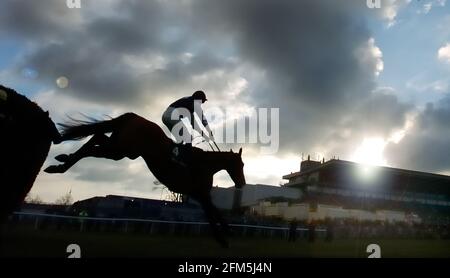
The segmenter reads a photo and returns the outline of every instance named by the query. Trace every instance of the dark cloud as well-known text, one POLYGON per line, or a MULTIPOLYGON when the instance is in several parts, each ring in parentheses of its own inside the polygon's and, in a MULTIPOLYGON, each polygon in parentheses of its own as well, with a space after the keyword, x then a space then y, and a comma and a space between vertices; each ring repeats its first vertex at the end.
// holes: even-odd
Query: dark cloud
POLYGON ((435 172, 442 172, 450 170, 450 127, 449 123, 450 115, 450 97, 448 95, 436 104, 429 103, 424 110, 417 117, 413 127, 399 144, 390 143, 385 150, 385 155, 390 163, 399 167, 403 167, 415 170, 419 170, 435 172))
MULTIPOLYGON (((282 98, 284 94, 293 94, 308 105, 312 103, 326 104, 332 102, 337 105, 358 97, 367 89, 369 76, 358 61, 354 51, 369 38, 369 33, 362 20, 363 16, 355 18, 356 10, 361 8, 357 1, 345 4, 330 3, 326 1, 196 1, 192 6, 156 1, 116 1, 108 17, 102 16, 100 8, 97 16, 82 11, 91 7, 87 4, 80 12, 62 7, 60 2, 44 1, 30 5, 29 1, 20 1, 5 8, 24 12, 29 11, 34 15, 17 14, 22 20, 18 23, 9 22, 14 31, 27 35, 27 28, 20 26, 25 25, 54 38, 55 43, 44 43, 37 49, 32 49, 25 62, 27 66, 35 68, 44 76, 51 80, 65 74, 72 80, 74 93, 94 100, 119 102, 135 100, 139 103, 139 97, 148 87, 157 88, 151 92, 156 95, 161 84, 184 84, 192 76, 201 72, 208 72, 213 66, 226 68, 226 56, 217 53, 223 52, 225 48, 213 49, 218 46, 217 37, 221 43, 231 39, 230 52, 234 51, 245 61, 250 61, 263 70, 269 72, 268 77, 276 91, 270 93, 282 98), (135 55, 137 60, 147 58, 147 54, 160 55, 169 63, 156 72, 150 71, 146 74, 142 74, 123 61, 124 55, 135 55), (190 51, 194 52, 194 62, 186 65, 176 57, 190 51), (71 15, 79 19, 78 29, 74 29, 73 22, 63 19, 71 15), (46 12, 32 13, 33 9, 46 12)), ((260 95, 257 99, 273 101, 270 95, 260 95)))
MULTIPOLYGON (((364 13, 357 1, 351 1, 344 4, 327 1, 252 1, 209 1, 198 6, 199 14, 205 15, 207 22, 206 27, 214 28, 225 35, 233 36, 239 53, 246 60, 251 61, 261 69, 266 72, 274 90, 263 97, 263 99, 271 100, 291 94, 308 105, 315 104, 323 105, 332 102, 336 105, 348 102, 367 92, 371 85, 372 77, 360 62, 355 51, 371 37, 364 21, 364 13), (266 98, 272 94, 274 98, 266 98)), ((201 16, 199 20, 205 19, 201 16)))
MULTIPOLYGON (((82 9, 67 9, 61 0, 33 1, 5 1, 0 4, 0 32, 20 37, 28 47, 17 69, 32 68, 39 72, 39 82, 53 85, 58 76, 67 76, 70 82, 65 93, 80 99, 101 104, 107 103, 136 109, 148 105, 153 109, 159 104, 157 98, 177 98, 200 88, 207 91, 209 99, 213 102, 235 106, 244 101, 250 106, 280 108, 280 153, 307 152, 322 146, 337 155, 351 152, 354 144, 360 143, 365 134, 384 136, 396 128, 403 126, 405 115, 411 106, 400 102, 392 91, 391 94, 376 89, 376 66, 379 58, 373 52, 374 45, 370 45, 371 34, 366 22, 370 11, 361 0, 340 1, 318 0, 288 1, 257 0, 149 1, 107 1, 103 4, 93 1, 84 1, 82 9), (244 78, 249 84, 242 94, 232 97, 222 95, 237 76, 244 78)), ((85 174, 84 179, 97 179, 103 175, 90 172, 85 174)))
POLYGON ((342 128, 351 128, 359 131, 369 137, 372 136, 380 136, 386 138, 397 128, 403 126, 406 120, 406 116, 414 107, 410 104, 400 102, 396 96, 389 90, 377 90, 352 109, 352 117, 350 117, 343 122, 342 128))
POLYGON ((203 74, 215 69, 231 70, 233 65, 223 59, 222 54, 214 52, 210 48, 199 46, 191 26, 185 24, 191 19, 180 6, 158 1, 112 1, 107 16, 102 13, 103 9, 98 9, 98 13, 92 13, 93 4, 87 3, 80 9, 69 9, 64 5, 65 1, 11 1, 4 3, 3 11, 13 11, 3 20, 7 23, 0 30, 20 37, 30 45, 28 52, 23 58, 15 71, 19 72, 24 68, 33 68, 39 73, 40 81, 54 86, 54 81, 61 76, 69 78, 70 86, 67 92, 77 97, 101 103, 115 103, 119 105, 131 105, 138 106, 163 94, 170 90, 176 93, 181 90, 184 94, 198 88, 192 82, 192 76, 203 74), (191 56, 188 61, 182 59, 187 53, 191 56))
POLYGON ((387 96, 381 91, 372 92, 376 89, 375 71, 379 58, 373 53, 375 45, 370 43, 371 35, 366 23, 368 14, 364 1, 284 1, 209 1, 196 7, 200 14, 198 26, 210 37, 217 38, 219 33, 233 38, 236 53, 244 60, 251 63, 263 73, 263 78, 249 81, 253 86, 252 104, 256 106, 280 108, 280 145, 282 152, 307 152, 320 146, 329 145, 329 141, 337 140, 335 134, 340 133, 342 129, 350 129, 353 136, 342 143, 348 146, 360 139, 366 131, 381 137, 396 127, 401 127, 408 105, 400 103, 394 95, 387 96))
POLYGON ((78 26, 73 23, 78 22, 79 16, 77 9, 72 10, 67 8, 66 1, 54 0, 35 1, 31 0, 3 0, 0 4, 0 34, 25 38, 29 40, 40 40, 53 39, 57 36, 69 32, 74 31, 78 26))
POLYGON ((407 115, 413 112, 415 108, 412 104, 400 102, 391 89, 382 89, 374 92, 366 99, 362 102, 356 105, 341 122, 337 124, 330 134, 322 141, 329 154, 335 155, 348 160, 364 139, 379 138, 390 139, 393 134, 403 127, 407 119, 407 115))

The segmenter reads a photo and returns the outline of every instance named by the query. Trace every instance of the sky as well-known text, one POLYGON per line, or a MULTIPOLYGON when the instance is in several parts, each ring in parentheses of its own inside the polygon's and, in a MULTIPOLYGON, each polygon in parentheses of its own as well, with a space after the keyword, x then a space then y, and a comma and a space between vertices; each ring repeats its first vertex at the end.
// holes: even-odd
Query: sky
MULTIPOLYGON (((370 9, 364 0, 301 0, 297 1, 279 0, 147 0, 80 0, 80 8, 69 8, 64 0, 1 0, 0 9, 0 83, 22 93, 48 111, 55 122, 65 122, 68 116, 80 117, 81 113, 95 117, 115 116, 131 111, 161 125, 161 115, 170 103, 197 90, 204 90, 209 99, 202 108, 218 108, 227 112, 227 117, 242 121, 249 110, 262 108, 279 109, 277 151, 270 154, 261 153, 261 144, 248 143, 220 144, 223 149, 243 147, 244 168, 248 184, 283 184, 282 175, 298 171, 302 156, 328 160, 334 157, 357 162, 445 174, 450 174, 450 94, 450 4, 445 0, 381 0, 381 7, 370 9)), ((71 190, 74 200, 111 194, 164 199, 168 192, 156 181, 141 159, 114 161, 87 158, 62 175, 39 174, 31 193, 49 203, 71 190)), ((82 140, 53 146, 44 167, 55 163, 54 156, 63 153, 71 153, 81 146, 82 140)), ((215 176, 214 185, 231 186, 232 182, 226 173, 220 172, 215 176)), ((198 144, 206 150, 207 144, 198 144)))

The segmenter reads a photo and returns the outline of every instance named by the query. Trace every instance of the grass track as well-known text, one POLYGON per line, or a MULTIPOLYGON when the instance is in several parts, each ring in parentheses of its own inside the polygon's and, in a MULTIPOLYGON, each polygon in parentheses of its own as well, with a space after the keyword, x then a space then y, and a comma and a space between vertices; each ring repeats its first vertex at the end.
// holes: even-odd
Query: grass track
POLYGON ((303 239, 293 243, 278 239, 250 238, 230 238, 230 249, 222 249, 209 237, 177 236, 162 236, 139 234, 74 232, 15 229, 3 230, 1 240, 0 257, 67 257, 66 248, 68 244, 75 243, 81 246, 82 257, 149 257, 168 258, 172 257, 183 258, 210 257, 300 257, 367 257, 366 248, 368 244, 375 243, 381 247, 381 257, 394 257, 401 258, 414 257, 418 258, 427 257, 450 257, 450 240, 388 240, 384 239, 378 240, 335 240, 331 243, 320 240, 310 243, 303 239))

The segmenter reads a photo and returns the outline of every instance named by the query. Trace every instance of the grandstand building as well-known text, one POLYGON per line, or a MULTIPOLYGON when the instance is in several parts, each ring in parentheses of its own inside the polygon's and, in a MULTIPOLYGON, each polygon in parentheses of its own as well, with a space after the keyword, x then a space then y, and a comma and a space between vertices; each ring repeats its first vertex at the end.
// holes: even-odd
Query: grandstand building
POLYGON ((300 171, 283 176, 288 182, 282 187, 291 189, 295 188, 300 190, 302 197, 294 203, 283 202, 275 203, 261 202, 251 209, 256 213, 271 216, 279 216, 289 219, 295 219, 354 218, 361 220, 414 221, 444 221, 448 223, 450 214, 450 176, 386 167, 368 166, 342 160, 334 159, 327 161, 314 161, 309 159, 301 162, 300 171))
POLYGON ((238 191, 233 187, 226 188, 220 187, 213 187, 211 191, 212 202, 220 209, 230 210, 237 206, 244 207, 249 207, 253 205, 257 205, 260 201, 269 199, 276 200, 289 200, 293 201, 301 199, 301 191, 297 188, 285 188, 278 186, 258 184, 248 184, 238 191))

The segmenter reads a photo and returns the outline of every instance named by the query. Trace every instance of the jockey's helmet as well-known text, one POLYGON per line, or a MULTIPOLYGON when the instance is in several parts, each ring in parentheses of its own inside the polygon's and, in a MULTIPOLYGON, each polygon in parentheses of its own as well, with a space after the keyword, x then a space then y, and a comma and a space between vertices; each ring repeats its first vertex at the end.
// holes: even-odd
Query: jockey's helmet
POLYGON ((207 101, 206 94, 202 91, 198 91, 194 92, 192 96, 193 96, 194 99, 198 100, 202 100, 202 102, 203 102, 207 101))

